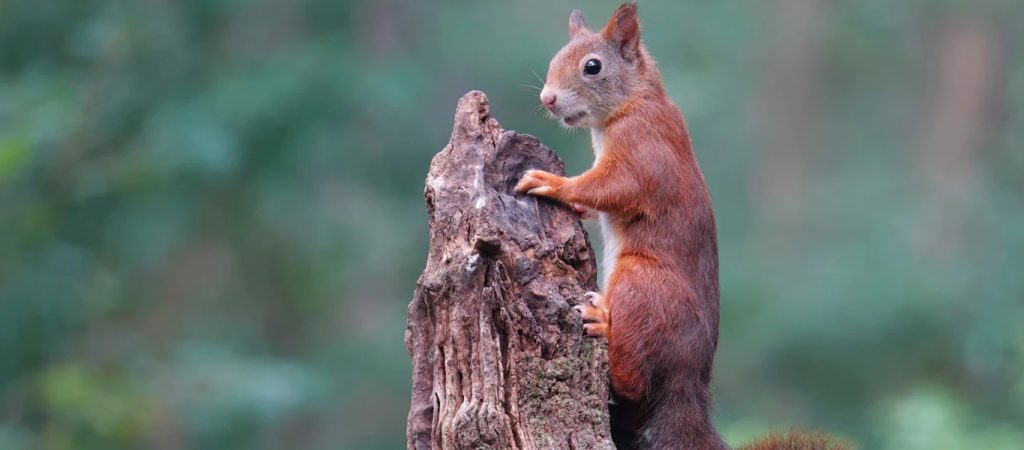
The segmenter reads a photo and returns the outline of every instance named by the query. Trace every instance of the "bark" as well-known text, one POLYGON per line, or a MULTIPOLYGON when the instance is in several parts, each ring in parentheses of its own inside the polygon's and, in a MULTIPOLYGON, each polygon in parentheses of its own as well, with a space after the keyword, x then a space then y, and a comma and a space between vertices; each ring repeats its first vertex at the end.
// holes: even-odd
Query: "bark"
POLYGON ((425 191, 430 231, 429 257, 409 308, 406 343, 412 359, 413 385, 406 440, 409 449, 612 449, 608 419, 607 357, 604 340, 583 337, 581 320, 572 309, 588 290, 596 290, 596 260, 579 219, 567 208, 542 199, 514 193, 512 188, 525 170, 537 168, 564 174, 562 161, 534 137, 503 130, 491 116, 485 94, 473 90, 458 102, 451 142, 432 160, 425 191))

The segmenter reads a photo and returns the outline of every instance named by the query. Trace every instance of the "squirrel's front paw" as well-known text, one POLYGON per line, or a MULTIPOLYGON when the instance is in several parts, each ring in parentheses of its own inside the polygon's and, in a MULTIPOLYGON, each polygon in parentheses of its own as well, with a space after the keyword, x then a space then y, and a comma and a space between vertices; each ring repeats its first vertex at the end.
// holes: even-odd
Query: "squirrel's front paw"
POLYGON ((603 296, 596 292, 587 292, 585 295, 589 303, 582 303, 573 307, 576 311, 580 313, 581 317, 585 322, 584 329, 589 336, 607 336, 609 327, 609 312, 605 304, 603 296))
POLYGON ((554 194, 556 189, 564 182, 565 178, 542 170, 527 170, 514 189, 519 192, 525 192, 529 194, 550 197, 554 194))

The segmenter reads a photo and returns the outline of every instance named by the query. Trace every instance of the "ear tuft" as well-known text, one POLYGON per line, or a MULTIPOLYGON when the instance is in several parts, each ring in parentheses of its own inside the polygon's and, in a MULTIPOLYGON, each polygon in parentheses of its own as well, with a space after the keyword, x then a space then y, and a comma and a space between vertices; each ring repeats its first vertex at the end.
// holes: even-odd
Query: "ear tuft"
POLYGON ((587 29, 582 12, 578 9, 574 9, 571 13, 568 26, 569 32, 570 37, 575 37, 579 33, 587 29))
POLYGON ((636 3, 625 3, 620 6, 612 15, 608 23, 602 31, 602 34, 605 39, 615 44, 624 58, 631 61, 639 57, 640 53, 640 28, 636 3))

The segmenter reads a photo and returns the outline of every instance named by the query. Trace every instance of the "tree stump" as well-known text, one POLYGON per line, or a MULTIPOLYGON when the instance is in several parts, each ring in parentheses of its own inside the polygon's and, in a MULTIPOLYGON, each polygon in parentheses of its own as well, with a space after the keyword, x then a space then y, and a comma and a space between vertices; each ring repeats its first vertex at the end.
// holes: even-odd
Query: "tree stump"
POLYGON ((413 384, 407 427, 408 449, 612 449, 608 418, 607 354, 604 340, 584 337, 581 320, 571 307, 582 301, 584 292, 597 289, 595 257, 579 219, 567 207, 512 191, 526 169, 541 169, 564 175, 564 166, 558 156, 534 137, 504 130, 490 115, 488 100, 482 92, 472 90, 458 102, 453 132, 448 145, 434 157, 426 182, 425 194, 430 230, 429 256, 409 309, 406 344, 412 358, 413 384))

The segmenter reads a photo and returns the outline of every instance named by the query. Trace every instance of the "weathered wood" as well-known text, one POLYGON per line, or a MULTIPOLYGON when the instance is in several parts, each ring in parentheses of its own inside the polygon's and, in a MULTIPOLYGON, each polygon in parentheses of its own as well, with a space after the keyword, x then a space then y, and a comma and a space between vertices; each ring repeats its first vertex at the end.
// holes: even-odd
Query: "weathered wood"
POLYGON ((533 168, 564 174, 564 166, 558 157, 534 137, 504 130, 490 115, 488 100, 482 92, 472 91, 459 100, 451 142, 432 160, 425 191, 430 230, 429 257, 409 308, 406 343, 412 359, 413 385, 406 440, 410 449, 612 449, 608 420, 607 359, 604 340, 583 337, 581 319, 572 309, 588 290, 596 290, 596 259, 579 220, 568 208, 544 200, 512 192, 522 172, 533 168))

